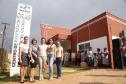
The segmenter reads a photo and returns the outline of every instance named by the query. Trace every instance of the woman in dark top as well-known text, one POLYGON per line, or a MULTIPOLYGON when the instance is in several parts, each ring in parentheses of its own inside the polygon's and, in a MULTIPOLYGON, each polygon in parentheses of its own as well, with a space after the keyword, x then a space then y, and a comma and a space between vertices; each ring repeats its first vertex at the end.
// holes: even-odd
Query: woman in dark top
POLYGON ((37 56, 38 58, 37 49, 37 41, 34 37, 31 42, 32 45, 31 46, 29 50, 30 60, 30 69, 31 67, 30 74, 30 82, 34 82, 34 69, 36 68, 37 62, 37 56))

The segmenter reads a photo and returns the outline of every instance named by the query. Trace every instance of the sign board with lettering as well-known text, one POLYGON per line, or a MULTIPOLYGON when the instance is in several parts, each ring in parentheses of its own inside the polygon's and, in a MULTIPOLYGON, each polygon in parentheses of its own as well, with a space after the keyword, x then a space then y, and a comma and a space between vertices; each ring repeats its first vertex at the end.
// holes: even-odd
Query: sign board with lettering
POLYGON ((19 75, 20 69, 19 64, 18 66, 19 56, 19 49, 20 43, 24 42, 23 41, 23 37, 26 36, 28 36, 29 38, 30 32, 31 23, 32 11, 32 6, 25 4, 23 4, 19 3, 18 5, 16 18, 15 27, 13 40, 12 53, 11 61, 10 72, 10 76, 19 75))

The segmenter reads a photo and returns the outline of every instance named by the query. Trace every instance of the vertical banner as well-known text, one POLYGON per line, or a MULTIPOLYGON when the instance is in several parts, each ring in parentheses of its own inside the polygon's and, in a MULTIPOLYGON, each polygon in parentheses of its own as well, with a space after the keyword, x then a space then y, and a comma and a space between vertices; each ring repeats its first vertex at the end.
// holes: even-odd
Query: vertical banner
POLYGON ((32 6, 25 4, 19 3, 18 5, 16 18, 15 27, 13 40, 12 53, 11 61, 10 72, 10 76, 19 75, 20 69, 19 64, 18 66, 19 56, 19 49, 20 43, 24 42, 23 41, 23 37, 25 36, 28 36, 29 38, 30 32, 31 23, 32 11, 32 6))

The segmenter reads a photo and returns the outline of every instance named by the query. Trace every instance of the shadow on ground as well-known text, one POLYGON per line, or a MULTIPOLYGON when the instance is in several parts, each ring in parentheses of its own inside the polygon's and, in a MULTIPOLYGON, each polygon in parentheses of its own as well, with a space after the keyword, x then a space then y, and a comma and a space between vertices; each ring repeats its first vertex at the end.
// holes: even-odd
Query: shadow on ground
POLYGON ((85 83, 82 82, 78 84, 110 84, 112 83, 108 83, 96 82, 91 82, 85 83))
POLYGON ((123 75, 87 75, 85 76, 89 76, 102 77, 126 77, 123 75))

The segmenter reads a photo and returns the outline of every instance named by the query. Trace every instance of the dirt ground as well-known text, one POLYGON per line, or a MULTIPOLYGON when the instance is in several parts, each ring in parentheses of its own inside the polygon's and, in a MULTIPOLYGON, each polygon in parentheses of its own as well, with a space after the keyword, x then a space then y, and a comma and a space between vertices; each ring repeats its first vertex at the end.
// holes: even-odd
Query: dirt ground
MULTIPOLYGON (((54 79, 52 80, 45 79, 41 81, 37 80, 35 80, 37 81, 31 84, 126 84, 126 79, 125 74, 126 76, 126 70, 121 70, 105 69, 90 69, 92 70, 88 70, 78 73, 71 74, 65 75, 63 75, 61 79, 52 78, 54 79)), ((5 82, 7 83, 2 83, 5 84, 21 84, 18 82, 5 82)), ((30 84, 30 82, 26 82, 23 84, 30 84)))

